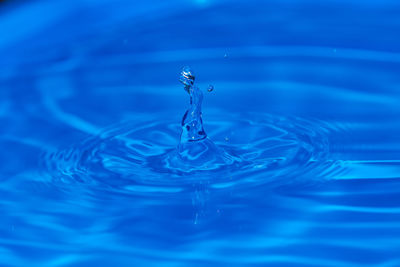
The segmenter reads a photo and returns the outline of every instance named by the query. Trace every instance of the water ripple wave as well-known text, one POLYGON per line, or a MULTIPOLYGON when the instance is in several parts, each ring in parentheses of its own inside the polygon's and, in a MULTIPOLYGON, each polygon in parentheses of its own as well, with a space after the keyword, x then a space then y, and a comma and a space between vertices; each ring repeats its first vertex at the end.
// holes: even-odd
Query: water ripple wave
POLYGON ((221 189, 239 186, 257 186, 268 183, 284 184, 294 182, 291 180, 308 173, 317 173, 326 170, 327 160, 329 153, 329 146, 326 136, 326 129, 313 122, 298 118, 287 118, 265 114, 249 114, 250 120, 229 120, 225 118, 207 123, 210 130, 209 134, 219 147, 238 159, 231 165, 221 166, 216 169, 181 172, 175 172, 167 167, 166 160, 168 153, 176 149, 177 139, 179 135, 179 125, 175 123, 128 122, 113 126, 66 150, 51 152, 46 155, 44 162, 54 180, 66 182, 93 183, 135 191, 150 192, 176 193, 193 184, 203 181, 207 181, 211 187, 221 189))

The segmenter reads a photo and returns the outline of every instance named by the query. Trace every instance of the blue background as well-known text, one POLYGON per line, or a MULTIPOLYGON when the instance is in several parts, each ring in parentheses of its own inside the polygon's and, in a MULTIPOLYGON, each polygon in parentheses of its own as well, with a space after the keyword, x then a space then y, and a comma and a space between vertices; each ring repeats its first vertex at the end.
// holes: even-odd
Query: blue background
POLYGON ((393 0, 375 1, 339 0, 317 1, 216 1, 212 0, 168 1, 89 0, 73 1, 9 1, 0 2, 0 239, 0 266, 83 266, 92 265, 145 266, 162 264, 168 266, 233 265, 342 266, 400 266, 400 235, 400 99, 400 4, 393 0), (202 89, 212 84, 216 90, 206 93, 203 108, 205 128, 210 138, 229 151, 233 151, 246 163, 227 170, 207 171, 194 174, 180 174, 158 169, 152 158, 176 147, 179 137, 179 124, 188 102, 187 96, 178 80, 180 69, 187 64, 195 70, 197 83, 202 89))

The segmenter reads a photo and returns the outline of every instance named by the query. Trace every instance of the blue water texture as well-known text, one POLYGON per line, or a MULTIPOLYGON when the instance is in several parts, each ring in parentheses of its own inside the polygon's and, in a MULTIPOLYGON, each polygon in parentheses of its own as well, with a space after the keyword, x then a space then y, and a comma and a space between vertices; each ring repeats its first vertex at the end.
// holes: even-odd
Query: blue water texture
POLYGON ((400 3, 396 0, 257 1, 193 0, 180 1, 82 0, 2 0, 0 7, 0 266, 347 266, 400 266, 400 3))

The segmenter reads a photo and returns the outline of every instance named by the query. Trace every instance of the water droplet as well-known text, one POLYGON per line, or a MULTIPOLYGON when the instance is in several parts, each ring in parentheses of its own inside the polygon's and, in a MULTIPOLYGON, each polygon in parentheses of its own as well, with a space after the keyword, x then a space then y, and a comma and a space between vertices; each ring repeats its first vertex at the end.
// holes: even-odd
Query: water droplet
POLYGON ((186 66, 184 67, 183 67, 179 78, 180 82, 184 84, 185 88, 185 90, 189 93, 190 93, 189 91, 190 87, 194 84, 195 78, 194 72, 193 71, 190 67, 186 66))
POLYGON ((207 89, 208 92, 212 92, 214 90, 214 86, 213 85, 209 85, 207 89))

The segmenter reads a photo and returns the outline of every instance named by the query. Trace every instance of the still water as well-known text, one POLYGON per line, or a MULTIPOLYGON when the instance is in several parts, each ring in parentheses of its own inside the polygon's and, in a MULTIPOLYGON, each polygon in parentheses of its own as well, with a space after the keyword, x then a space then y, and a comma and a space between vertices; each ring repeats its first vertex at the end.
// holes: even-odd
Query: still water
POLYGON ((236 1, 153 1, 148 3, 124 0, 112 1, 9 1, 0 2, 0 215, 0 266, 213 266, 400 266, 400 36, 400 5, 395 1, 236 1), (184 65, 190 65, 196 73, 196 86, 202 90, 202 100, 179 82, 179 73, 184 65), (184 110, 197 115, 189 120, 184 110), (195 132, 185 126, 196 125, 195 132))

